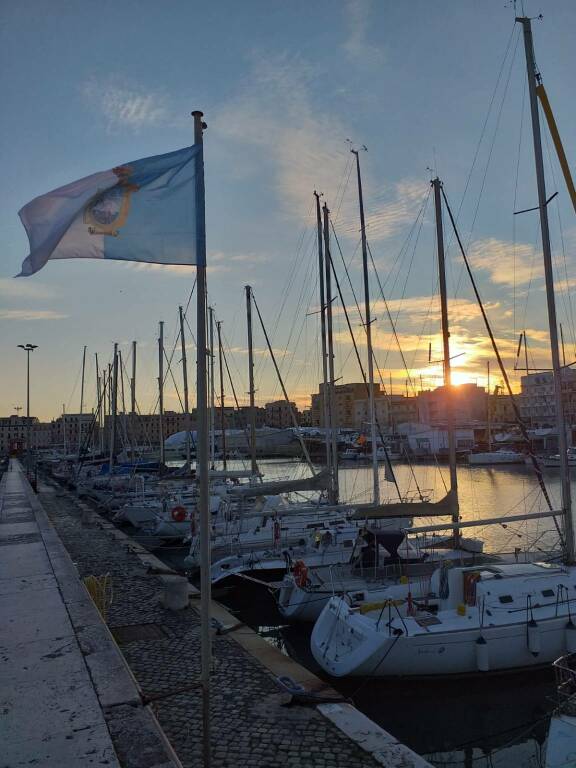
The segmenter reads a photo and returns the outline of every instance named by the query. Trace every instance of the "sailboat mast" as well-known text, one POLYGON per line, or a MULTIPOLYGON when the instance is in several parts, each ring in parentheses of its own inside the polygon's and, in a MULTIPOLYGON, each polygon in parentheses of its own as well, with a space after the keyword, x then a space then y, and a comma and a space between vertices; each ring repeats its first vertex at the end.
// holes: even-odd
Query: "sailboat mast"
POLYGON ((103 451, 102 442, 103 437, 102 426, 102 404, 101 382, 98 361, 98 354, 95 353, 96 392, 97 398, 97 409, 95 417, 95 426, 97 427, 93 446, 95 450, 103 451))
POLYGON ((110 434, 109 470, 111 474, 114 464, 116 445, 116 425, 117 403, 118 360, 118 344, 115 342, 112 369, 111 405, 110 434))
POLYGON ((325 264, 326 309, 327 325, 328 379, 328 403, 331 464, 332 472, 329 501, 333 504, 337 503, 339 494, 338 483, 338 452, 335 423, 335 383, 333 337, 331 275, 330 237, 329 228, 329 209, 325 203, 323 209, 325 264))
POLYGON ((315 190, 314 195, 316 199, 317 235, 318 249, 319 289, 320 306, 321 334, 322 371, 323 377, 321 402, 322 402, 326 450, 326 466, 328 471, 332 477, 331 464, 331 453, 329 404, 328 399, 328 371, 326 341, 326 310, 324 276, 324 264, 322 220, 320 204, 320 195, 315 190))
MULTIPOLYGON (((446 394, 446 406, 450 478, 450 489, 455 497, 457 493, 456 444, 455 438, 453 404, 453 394, 451 380, 451 369, 447 296, 444 244, 441 199, 441 183, 438 177, 431 182, 434 190, 438 262, 440 295, 441 301, 441 319, 443 343, 443 361, 444 383, 446 394)), ((459 519, 457 498, 452 515, 452 522, 458 525, 459 519)), ((457 527, 453 528, 454 547, 458 546, 460 533, 457 527)))
POLYGON ((251 303, 251 286, 245 286, 246 298, 247 324, 248 355, 249 375, 250 433, 251 469, 253 475, 256 475, 258 471, 256 459, 256 431, 255 408, 254 372, 253 353, 252 318, 251 303))
POLYGON ((164 347, 164 321, 159 321, 159 327, 158 350, 158 376, 159 398, 158 402, 159 406, 159 438, 160 460, 160 472, 163 471, 165 460, 164 433, 164 367, 163 363, 164 347))
POLYGON ((131 413, 134 414, 136 413, 136 367, 137 359, 136 355, 137 347, 137 343, 134 339, 132 342, 132 374, 130 383, 131 387, 131 413))
POLYGON ((531 25, 531 20, 526 17, 519 17, 515 20, 522 24, 523 28, 529 90, 538 199, 548 312, 549 328, 556 408, 556 418, 560 463, 566 558, 569 563, 573 563, 575 559, 574 528, 572 519, 570 477, 568 461, 566 431, 562 398, 562 371, 560 361, 557 320, 554 287, 554 281, 547 207, 546 189, 536 86, 541 79, 535 63, 531 25))
POLYGON ((182 306, 179 306, 180 335, 181 345, 181 353, 184 399, 185 426, 186 432, 186 466, 189 470, 191 461, 190 450, 190 422, 189 399, 187 364, 187 360, 184 323, 184 315, 182 306))
MULTIPOLYGON (((81 418, 83 413, 84 393, 85 374, 86 346, 83 347, 82 368, 81 382, 80 403, 80 407, 79 414, 81 418)), ((78 458, 80 459, 81 448, 82 446, 82 419, 80 418, 78 424, 78 458)))
POLYGON ((209 332, 210 354, 210 369, 209 373, 210 385, 210 457, 211 469, 215 470, 215 391, 214 368, 215 357, 214 354, 214 311, 213 307, 209 307, 209 332))
POLYGON ((375 505, 380 503, 376 429, 373 355, 372 346, 371 319, 367 249, 365 220, 359 154, 358 150, 351 150, 356 158, 356 163, 361 233, 362 256, 363 262, 363 272, 365 303, 365 325, 367 341, 369 392, 369 405, 371 432, 372 466, 373 472, 373 500, 375 505))
POLYGON ((217 321, 218 350, 219 362, 220 405, 221 445, 223 464, 223 469, 225 472, 227 468, 226 447, 225 411, 224 379, 223 368, 223 354, 221 334, 221 329, 222 321, 217 321))
POLYGON ((488 451, 491 452, 492 440, 491 417, 491 403, 490 380, 490 361, 487 361, 487 388, 488 392, 487 405, 487 425, 488 451))

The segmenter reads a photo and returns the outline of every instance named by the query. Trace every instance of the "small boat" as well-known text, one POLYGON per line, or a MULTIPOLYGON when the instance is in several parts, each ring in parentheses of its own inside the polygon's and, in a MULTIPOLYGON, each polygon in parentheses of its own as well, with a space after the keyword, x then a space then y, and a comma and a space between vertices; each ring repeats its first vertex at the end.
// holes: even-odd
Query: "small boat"
POLYGON ((472 453, 468 454, 468 463, 472 465, 489 465, 512 464, 523 464, 525 460, 524 454, 511 450, 500 449, 495 451, 491 451, 472 453))
MULTIPOLYGON (((560 468, 561 463, 560 460, 560 454, 549 456, 542 459, 541 461, 544 467, 551 468, 560 468)), ((576 467, 576 448, 572 447, 567 450, 568 466, 572 467, 576 467)))

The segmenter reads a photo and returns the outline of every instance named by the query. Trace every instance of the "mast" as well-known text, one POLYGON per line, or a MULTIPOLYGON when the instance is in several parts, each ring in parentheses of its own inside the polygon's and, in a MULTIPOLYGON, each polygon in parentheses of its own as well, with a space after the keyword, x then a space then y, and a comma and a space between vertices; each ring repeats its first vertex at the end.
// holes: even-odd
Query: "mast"
POLYGON ((83 346, 82 368, 81 381, 80 404, 78 427, 78 460, 80 460, 81 449, 82 445, 82 420, 84 396, 85 370, 86 351, 87 347, 83 346))
POLYGON ((326 305, 325 300, 324 277, 323 231, 320 204, 320 196, 315 190, 316 206, 317 230, 320 307, 321 329, 321 345, 323 381, 322 386, 322 402, 323 416, 326 450, 326 467, 332 476, 332 463, 330 434, 329 429, 331 425, 330 420, 328 389, 328 371, 326 341, 326 305))
MULTIPOLYGON (((200 520, 201 617, 201 672, 200 679, 203 696, 202 714, 203 718, 203 768, 210 768, 211 764, 210 682, 211 670, 211 597, 210 564, 210 528, 208 466, 207 397, 206 366, 206 261, 204 181, 203 155, 201 155, 197 174, 195 196, 196 202, 197 262, 197 428, 196 455, 196 469, 199 494, 198 505, 200 520)), ((203 145, 203 131, 206 126, 202 121, 203 113, 197 110, 192 113, 194 120, 194 145, 203 145)))
POLYGON ((332 473, 329 500, 330 504, 336 504, 339 496, 338 485, 338 450, 335 425, 335 391, 334 384, 335 380, 334 365, 332 306, 331 277, 331 263, 329 229, 329 209, 325 203, 323 207, 324 225, 325 271, 327 330, 328 352, 328 410, 329 414, 331 465, 332 473))
POLYGON ((245 286, 246 298, 247 324, 248 355, 249 375, 250 420, 250 439, 251 461, 251 471, 254 476, 258 471, 256 459, 256 431, 255 408, 254 372, 253 353, 252 318, 251 305, 251 286, 245 286))
POLYGON ((164 467, 165 459, 164 432, 164 402, 163 398, 164 380, 164 368, 163 364, 164 344, 163 335, 164 337, 164 321, 159 321, 159 327, 158 350, 158 376, 159 398, 158 402, 159 406, 159 437, 160 459, 160 472, 162 472, 164 467))
POLYGON ((372 469, 373 469, 373 498, 374 504, 380 504, 380 498, 377 450, 374 381, 374 369, 373 362, 370 301, 366 233, 359 155, 358 150, 351 150, 356 157, 357 178, 361 229, 361 236, 363 267, 364 293, 365 299, 365 326, 367 341, 369 392, 369 407, 371 430, 372 469))
POLYGON ((535 166, 537 181, 538 199, 548 312, 551 351, 556 407, 556 419, 561 472, 562 504, 564 515, 565 552, 567 561, 573 564, 575 557, 574 529, 572 517, 570 478, 567 451, 567 444, 562 397, 562 371, 560 361, 553 271, 547 205, 546 189, 536 86, 542 80, 535 63, 531 25, 531 20, 526 17, 519 17, 515 20, 522 24, 523 28, 532 123, 535 166))
POLYGON ((95 439, 94 446, 99 448, 98 449, 102 454, 103 450, 103 441, 102 418, 103 397, 102 390, 102 384, 100 376, 98 361, 98 354, 95 353, 96 388, 97 400, 97 411, 95 417, 95 423, 98 428, 97 433, 97 443, 95 439))
POLYGON ((225 472, 227 468, 226 447, 225 411, 224 379, 223 372, 223 357, 222 350, 221 329, 222 321, 217 321, 218 350, 219 362, 220 403, 220 411, 221 433, 222 437, 221 441, 222 445, 221 445, 223 464, 223 469, 225 472))
POLYGON ((210 355, 209 371, 210 389, 210 461, 211 469, 215 470, 215 392, 214 369, 214 363, 215 359, 214 352, 214 311, 213 307, 209 307, 209 333, 210 355))
POLYGON ((114 343, 114 350, 112 368, 111 406, 110 435, 109 470, 110 474, 112 474, 115 456, 116 442, 116 426, 117 404, 117 391, 118 369, 118 344, 114 343))
MULTIPOLYGON (((451 380, 451 369, 447 296, 444 244, 441 199, 441 183, 438 177, 431 182, 434 190, 438 258, 439 280, 441 303, 441 319, 443 342, 443 354, 444 386, 446 391, 448 444, 449 452, 450 490, 456 497, 452 515, 452 521, 456 526, 459 521, 459 513, 457 497, 456 443, 455 439, 453 405, 453 396, 451 380)), ((459 546, 459 528, 453 527, 454 548, 459 546)))
POLYGON ((67 451, 66 428, 66 417, 65 404, 64 402, 62 408, 63 430, 63 440, 64 458, 66 455, 67 451))
POLYGON ((136 413, 136 361, 137 363, 136 355, 137 343, 134 339, 132 342, 132 374, 130 382, 131 396, 131 413, 134 414, 136 413))
POLYGON ((191 458, 190 435, 190 422, 189 399, 187 364, 187 359, 185 339, 184 319, 183 308, 179 305, 180 334, 181 344, 182 367, 184 398, 185 427, 186 431, 186 461, 187 471, 190 467, 191 458))
POLYGON ((487 388, 488 392, 487 405, 487 424, 488 450, 490 453, 492 444, 491 423, 491 403, 490 380, 490 362, 488 359, 487 364, 487 388))

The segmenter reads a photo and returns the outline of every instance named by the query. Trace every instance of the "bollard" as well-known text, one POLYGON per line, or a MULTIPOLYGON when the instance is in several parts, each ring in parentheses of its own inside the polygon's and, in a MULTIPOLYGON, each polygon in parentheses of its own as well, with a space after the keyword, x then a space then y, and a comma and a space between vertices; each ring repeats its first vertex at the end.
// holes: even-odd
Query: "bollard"
POLYGON ((188 580, 184 577, 176 575, 174 576, 163 576, 162 580, 164 588, 163 594, 161 602, 164 607, 170 610, 175 611, 181 610, 187 607, 189 601, 188 580))

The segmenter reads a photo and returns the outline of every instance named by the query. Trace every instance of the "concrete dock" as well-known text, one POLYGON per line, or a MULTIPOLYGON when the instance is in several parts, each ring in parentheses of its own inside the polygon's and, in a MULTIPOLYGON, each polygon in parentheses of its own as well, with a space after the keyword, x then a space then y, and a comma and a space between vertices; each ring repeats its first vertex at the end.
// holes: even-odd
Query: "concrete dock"
MULTIPOLYGON (((0 486, 0 604, 7 619, 0 630, 0 652, 4 663, 0 672, 2 719, 7 725, 9 752, 0 755, 0 768, 28 765, 115 765, 144 768, 201 767, 201 698, 197 683, 200 659, 199 617, 197 593, 191 585, 189 606, 176 612, 163 607, 163 576, 153 572, 166 567, 88 505, 65 490, 42 481, 36 498, 15 461, 0 486), (113 592, 105 626, 82 584, 81 577, 109 575, 113 592), (48 719, 22 717, 32 706, 32 693, 48 719)), ((429 764, 345 702, 339 701, 332 689, 238 621, 221 606, 214 602, 214 663, 212 679, 213 768, 247 765, 326 768, 375 768, 379 766, 422 768, 429 764), (325 699, 325 703, 291 703, 276 681, 283 674, 325 699)))

